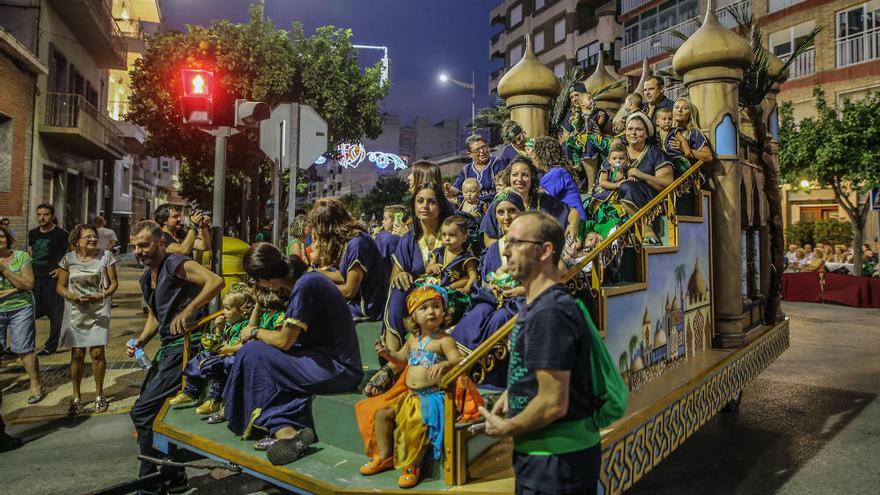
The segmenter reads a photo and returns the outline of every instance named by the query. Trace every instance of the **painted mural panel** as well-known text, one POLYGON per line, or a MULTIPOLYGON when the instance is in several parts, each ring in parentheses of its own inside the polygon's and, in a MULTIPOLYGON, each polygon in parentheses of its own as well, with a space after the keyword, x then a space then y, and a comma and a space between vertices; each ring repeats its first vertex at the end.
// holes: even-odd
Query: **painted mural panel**
POLYGON ((648 289, 609 297, 607 301, 606 344, 612 356, 618 358, 618 365, 631 390, 636 390, 671 368, 710 348, 712 335, 709 242, 708 223, 679 223, 679 248, 678 252, 651 254, 648 259, 648 289))

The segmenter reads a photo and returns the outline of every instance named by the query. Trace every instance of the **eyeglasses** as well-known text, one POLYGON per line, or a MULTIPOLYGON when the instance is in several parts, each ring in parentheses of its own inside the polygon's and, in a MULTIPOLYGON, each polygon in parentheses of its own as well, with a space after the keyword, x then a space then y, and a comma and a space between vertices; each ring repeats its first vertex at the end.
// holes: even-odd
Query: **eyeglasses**
POLYGON ((475 154, 480 153, 486 151, 488 151, 489 147, 487 145, 483 145, 473 149, 469 151, 470 153, 475 154))
POLYGON ((93 235, 89 235, 79 238, 82 240, 97 240, 98 238, 97 236, 93 235))
POLYGON ((528 240, 520 239, 511 239, 506 239, 506 244, 512 247, 518 245, 525 244, 525 243, 537 245, 542 245, 545 241, 528 240))

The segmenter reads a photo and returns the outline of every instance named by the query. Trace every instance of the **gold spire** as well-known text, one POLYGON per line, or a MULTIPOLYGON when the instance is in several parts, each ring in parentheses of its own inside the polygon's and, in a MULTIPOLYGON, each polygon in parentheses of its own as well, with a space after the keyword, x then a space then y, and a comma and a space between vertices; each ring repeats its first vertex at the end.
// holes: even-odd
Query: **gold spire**
POLYGON ((641 77, 638 83, 634 92, 639 94, 643 96, 644 92, 643 87, 648 78, 652 75, 650 66, 647 58, 643 60, 641 77))
MULTIPOLYGON (((615 83, 619 80, 607 70, 604 54, 604 49, 599 49, 598 63, 593 73, 584 82, 587 90, 595 96, 597 92, 610 85, 615 83)), ((612 103, 615 108, 621 104, 625 99, 627 95, 627 88, 623 85, 596 98, 597 103, 606 102, 612 103)))
POLYGON ((535 95, 555 98, 562 88, 553 71, 538 61, 533 50, 530 36, 526 34, 526 47, 522 59, 503 75, 498 85, 498 95, 505 99, 515 96, 526 95, 535 95))
POLYGON ((676 52, 673 59, 673 67, 676 72, 681 75, 693 70, 708 67, 724 67, 744 69, 751 63, 754 55, 746 40, 721 24, 718 19, 715 10, 715 0, 707 0, 707 11, 702 25, 691 37, 686 40, 676 52))

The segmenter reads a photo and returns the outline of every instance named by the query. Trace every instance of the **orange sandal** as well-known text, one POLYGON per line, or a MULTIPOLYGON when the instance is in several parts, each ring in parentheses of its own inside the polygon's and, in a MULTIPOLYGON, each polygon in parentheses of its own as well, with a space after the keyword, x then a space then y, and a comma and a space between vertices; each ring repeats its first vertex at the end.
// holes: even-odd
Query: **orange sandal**
POLYGON ((383 459, 382 459, 377 455, 372 458, 369 462, 361 466, 359 470, 361 474, 367 476, 377 474, 392 469, 394 466, 393 456, 383 459))
POLYGON ((420 466, 414 465, 410 465, 403 469, 402 473, 398 481, 399 488, 411 488, 415 487, 418 483, 420 478, 420 466))

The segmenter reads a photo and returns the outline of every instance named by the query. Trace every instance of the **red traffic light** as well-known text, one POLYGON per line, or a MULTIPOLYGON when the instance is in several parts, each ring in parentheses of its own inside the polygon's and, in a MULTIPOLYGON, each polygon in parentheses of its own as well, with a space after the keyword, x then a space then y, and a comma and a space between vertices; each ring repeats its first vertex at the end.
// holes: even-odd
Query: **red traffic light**
POLYGON ((195 69, 183 69, 181 72, 183 88, 183 95, 186 97, 209 97, 213 96, 213 72, 207 70, 195 69))

